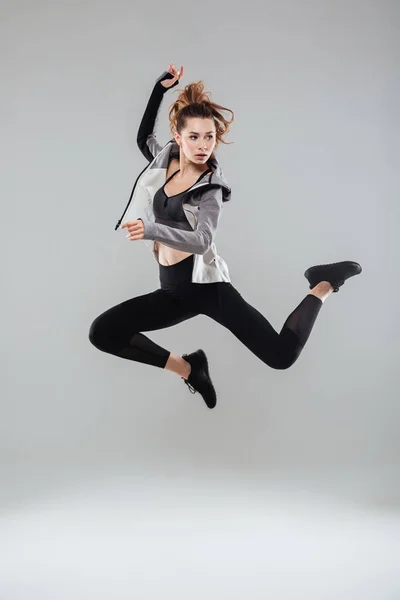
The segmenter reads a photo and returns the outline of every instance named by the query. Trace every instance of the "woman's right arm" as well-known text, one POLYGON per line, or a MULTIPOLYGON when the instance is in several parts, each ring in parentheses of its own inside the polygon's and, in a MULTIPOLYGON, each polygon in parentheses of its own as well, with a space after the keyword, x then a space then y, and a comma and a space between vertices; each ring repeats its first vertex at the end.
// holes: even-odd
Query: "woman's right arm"
POLYGON ((166 70, 156 81, 155 85, 149 99, 137 133, 137 144, 142 153, 150 163, 163 147, 159 143, 155 135, 156 125, 158 112, 165 92, 179 83, 179 79, 168 88, 164 87, 160 82, 169 79, 173 79, 175 76, 166 70))

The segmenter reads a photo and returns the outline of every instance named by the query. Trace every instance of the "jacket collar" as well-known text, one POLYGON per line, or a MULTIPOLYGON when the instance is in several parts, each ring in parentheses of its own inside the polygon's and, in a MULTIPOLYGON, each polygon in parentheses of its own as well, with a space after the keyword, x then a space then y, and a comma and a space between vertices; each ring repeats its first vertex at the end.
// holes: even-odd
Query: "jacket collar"
MULTIPOLYGON (((231 189, 225 177, 218 159, 213 152, 207 162, 208 166, 212 169, 212 173, 202 181, 198 182, 192 189, 206 185, 214 185, 222 187, 223 197, 223 202, 228 202, 231 198, 231 189)), ((179 156, 180 149, 175 139, 171 139, 163 147, 150 166, 150 168, 167 168, 172 156, 174 155, 179 156)))

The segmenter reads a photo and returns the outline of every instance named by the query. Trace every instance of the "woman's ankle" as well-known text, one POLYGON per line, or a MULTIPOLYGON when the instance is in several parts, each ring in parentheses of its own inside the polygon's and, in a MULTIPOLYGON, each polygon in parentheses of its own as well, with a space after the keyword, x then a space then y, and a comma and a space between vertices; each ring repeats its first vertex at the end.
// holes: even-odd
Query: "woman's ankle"
POLYGON ((165 369, 175 373, 187 380, 191 371, 191 366, 189 362, 185 360, 182 356, 176 355, 171 353, 165 366, 165 369))
POLYGON ((333 287, 329 282, 323 281, 319 283, 308 293, 315 296, 321 300, 323 303, 328 298, 333 291, 333 287))

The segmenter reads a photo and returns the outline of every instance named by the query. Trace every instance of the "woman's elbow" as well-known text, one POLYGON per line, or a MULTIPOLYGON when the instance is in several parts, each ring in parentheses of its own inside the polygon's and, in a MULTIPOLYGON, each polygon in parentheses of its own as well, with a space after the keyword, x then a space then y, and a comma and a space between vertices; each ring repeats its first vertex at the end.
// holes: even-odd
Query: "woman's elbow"
POLYGON ((198 249, 198 253, 202 255, 203 255, 208 251, 211 246, 213 241, 213 237, 210 232, 208 232, 202 231, 199 240, 198 249))
POLYGON ((138 134, 136 140, 137 145, 139 149, 143 152, 144 147, 145 149, 146 142, 146 138, 143 136, 138 134))
POLYGON ((146 137, 141 136, 137 136, 137 145, 139 149, 143 155, 149 162, 153 160, 153 156, 148 146, 147 141, 148 138, 146 137))

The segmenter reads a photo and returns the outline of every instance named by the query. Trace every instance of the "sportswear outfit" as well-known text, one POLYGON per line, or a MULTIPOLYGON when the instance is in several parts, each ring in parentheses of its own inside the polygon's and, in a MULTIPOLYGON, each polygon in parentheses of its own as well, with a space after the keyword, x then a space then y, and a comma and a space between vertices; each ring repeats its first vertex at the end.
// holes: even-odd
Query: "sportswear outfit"
MULTIPOLYGON (((143 333, 167 328, 199 315, 206 315, 225 327, 256 356, 273 369, 286 369, 295 363, 306 343, 323 303, 315 295, 307 294, 288 317, 279 333, 257 309, 247 302, 232 284, 227 264, 217 253, 215 238, 223 206, 231 198, 231 190, 214 153, 207 162, 208 168, 189 189, 170 197, 165 194, 164 187, 177 171, 166 181, 166 173, 170 159, 179 157, 179 147, 173 139, 162 148, 155 137, 155 125, 160 104, 167 89, 159 82, 172 76, 166 71, 156 81, 139 128, 137 143, 148 163, 136 181, 127 205, 116 226, 117 230, 123 221, 142 219, 144 226, 144 238, 158 264, 160 286, 153 291, 127 300, 106 310, 94 319, 89 332, 89 340, 100 350, 127 359, 164 369, 171 352, 154 342, 143 333), (153 244, 157 241, 193 254, 177 263, 169 266, 160 264, 153 244)), ((192 365, 192 372, 185 382, 192 391, 200 391, 209 409, 215 407, 216 395, 209 375, 207 359, 203 351, 199 350, 183 357, 192 365)), ((312 267, 305 272, 311 288, 322 280, 330 281, 336 292, 348 277, 362 272, 359 264, 348 261, 312 267)))

